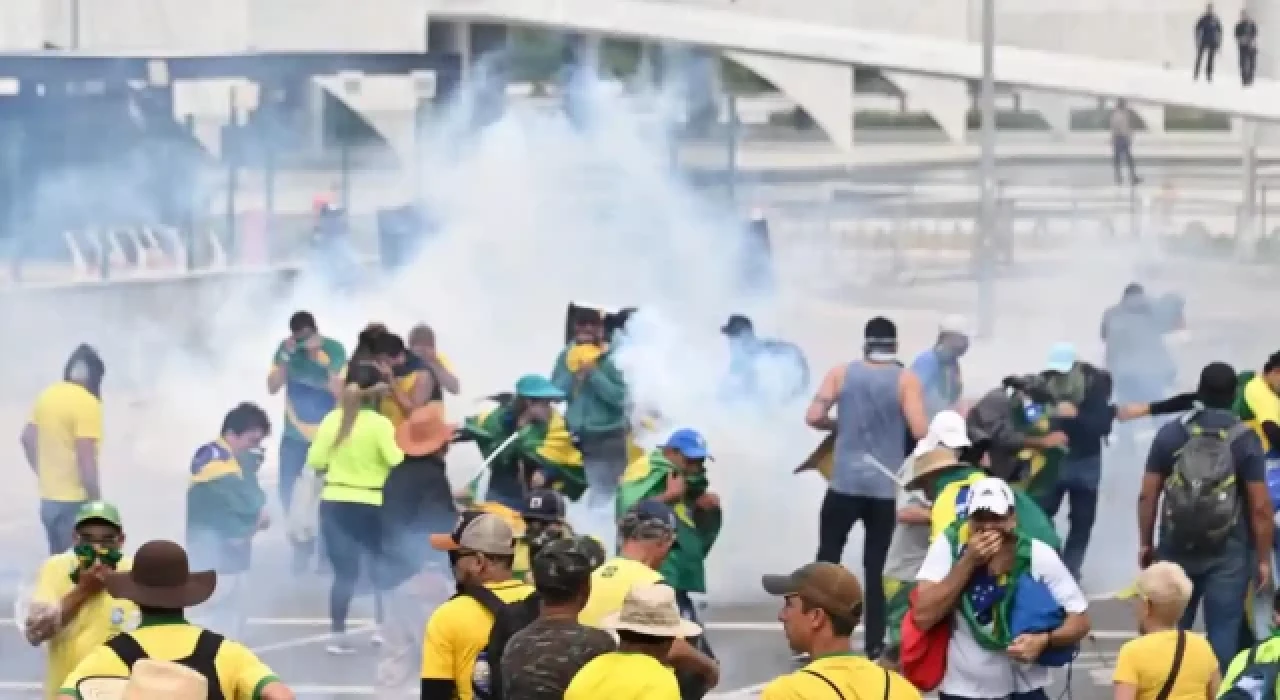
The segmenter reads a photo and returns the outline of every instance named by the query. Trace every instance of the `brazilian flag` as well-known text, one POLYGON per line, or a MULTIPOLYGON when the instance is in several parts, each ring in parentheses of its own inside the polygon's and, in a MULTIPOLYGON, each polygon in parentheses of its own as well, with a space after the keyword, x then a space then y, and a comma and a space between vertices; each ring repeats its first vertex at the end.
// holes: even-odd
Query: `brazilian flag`
MULTIPOLYGON (((1067 451, 1061 448, 1042 449, 1027 448, 1020 451, 1017 456, 1017 467, 1009 484, 1030 496, 1038 502, 1049 496, 1058 483, 1061 462, 1067 451)), ((1014 400, 1013 405, 1013 423, 1016 430, 1031 437, 1043 437, 1051 432, 1050 407, 1041 404, 1025 403, 1014 400)))
MULTIPOLYGON (((677 590, 687 592, 706 592, 705 561, 717 539, 722 526, 722 512, 718 509, 701 509, 694 506, 697 499, 707 491, 709 485, 705 475, 685 475, 686 489, 684 497, 672 506, 677 518, 676 543, 659 569, 665 581, 677 590)), ((667 478, 677 468, 663 456, 661 450, 657 449, 630 463, 622 477, 617 496, 617 515, 619 519, 639 501, 661 496, 666 488, 667 478)))
MULTIPOLYGON (((488 464, 495 473, 517 473, 522 463, 527 472, 539 469, 547 479, 547 487, 561 492, 572 501, 578 500, 587 487, 582 456, 561 414, 553 410, 547 424, 530 424, 519 429, 519 436, 488 464)), ((480 414, 467 418, 462 429, 466 437, 475 441, 482 455, 487 459, 516 431, 517 417, 511 409, 514 399, 510 394, 493 397, 498 402, 496 406, 480 414)))

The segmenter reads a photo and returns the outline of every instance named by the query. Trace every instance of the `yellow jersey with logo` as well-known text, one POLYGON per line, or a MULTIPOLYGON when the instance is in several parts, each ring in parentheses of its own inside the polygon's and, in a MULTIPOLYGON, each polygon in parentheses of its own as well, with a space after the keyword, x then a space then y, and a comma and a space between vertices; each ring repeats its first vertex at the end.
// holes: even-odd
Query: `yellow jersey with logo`
POLYGON ((563 700, 681 700, 680 689, 674 672, 657 659, 646 654, 616 651, 603 654, 590 661, 578 671, 565 691, 563 700))
POLYGON ((592 573, 591 591, 587 604, 579 615, 579 622, 584 625, 601 628, 606 617, 619 611, 627 593, 637 584, 652 584, 661 582, 663 578, 661 574, 640 562, 622 557, 615 557, 606 561, 592 573))
MULTIPOLYGON (((135 629, 138 624, 138 609, 131 601, 114 599, 104 591, 90 598, 70 620, 64 620, 64 626, 47 643, 48 659, 44 689, 44 698, 51 700, 57 696, 63 680, 73 671, 80 662, 114 635, 135 629)), ((69 551, 48 558, 40 569, 32 602, 58 606, 61 600, 76 587, 70 577, 79 565, 76 555, 69 551)), ((132 565, 132 558, 124 557, 118 562, 117 571, 128 571, 132 565)))
POLYGON ((29 421, 37 428, 37 468, 40 496, 44 500, 67 502, 86 501, 88 497, 79 473, 75 447, 77 440, 86 439, 100 441, 103 433, 101 401, 84 387, 73 382, 61 381, 45 389, 37 398, 29 421))
POLYGON ((808 700, 812 698, 835 696, 832 686, 838 688, 846 697, 885 698, 889 700, 921 700, 921 694, 912 684, 895 672, 889 671, 861 656, 848 652, 817 657, 801 670, 777 677, 764 688, 760 696, 761 700, 808 700))
MULTIPOLYGON (((272 670, 241 644, 224 638, 214 663, 222 691, 226 700, 258 700, 263 687, 279 680, 272 670)), ((188 623, 182 617, 147 618, 131 634, 146 653, 148 658, 164 661, 174 661, 187 658, 193 653, 202 628, 188 623)), ((126 678, 130 675, 127 666, 111 648, 99 645, 62 682, 61 693, 81 697, 76 689, 82 679, 94 677, 126 678)))
MULTIPOLYGON (((461 700, 472 700, 474 696, 473 680, 477 670, 475 663, 487 646, 494 621, 492 614, 480 603, 470 596, 459 595, 444 603, 433 612, 426 626, 420 677, 424 679, 451 680, 456 684, 456 699, 461 700)), ((534 588, 520 581, 511 580, 504 582, 484 584, 504 603, 516 603, 533 594, 534 588)), ((487 673, 496 673, 497 669, 490 668, 487 673)))

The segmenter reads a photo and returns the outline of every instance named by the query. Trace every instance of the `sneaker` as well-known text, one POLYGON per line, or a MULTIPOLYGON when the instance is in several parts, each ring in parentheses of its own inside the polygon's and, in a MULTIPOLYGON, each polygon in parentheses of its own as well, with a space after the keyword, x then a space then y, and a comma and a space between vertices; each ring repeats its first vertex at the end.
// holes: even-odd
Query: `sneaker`
POLYGON ((331 655, 348 655, 356 653, 356 650, 347 634, 344 633, 340 634, 336 634, 332 640, 325 647, 326 652, 331 655))

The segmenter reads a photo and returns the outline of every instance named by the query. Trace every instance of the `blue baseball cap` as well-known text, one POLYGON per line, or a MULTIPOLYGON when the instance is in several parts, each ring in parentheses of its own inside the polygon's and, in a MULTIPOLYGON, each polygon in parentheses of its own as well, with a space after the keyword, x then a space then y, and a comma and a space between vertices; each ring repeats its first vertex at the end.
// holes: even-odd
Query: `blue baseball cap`
POLYGON ((1066 342, 1061 342, 1052 346, 1048 358, 1046 365, 1046 370, 1056 372, 1065 373, 1071 371, 1077 360, 1077 351, 1073 344, 1066 342))
POLYGON ((706 459, 710 457, 708 453, 705 438, 696 430, 685 428, 673 432, 662 447, 676 450, 685 457, 689 459, 706 459))
POLYGON ((526 398, 551 400, 558 401, 566 398, 563 392, 542 375, 528 374, 519 378, 515 385, 515 391, 518 396, 526 398))

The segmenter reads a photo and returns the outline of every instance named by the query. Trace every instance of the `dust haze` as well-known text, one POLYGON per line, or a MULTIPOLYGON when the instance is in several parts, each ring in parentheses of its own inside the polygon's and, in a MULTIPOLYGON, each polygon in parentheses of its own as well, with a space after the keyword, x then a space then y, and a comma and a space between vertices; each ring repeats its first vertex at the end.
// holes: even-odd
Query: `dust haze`
MULTIPOLYGON (((806 399, 775 405, 726 404, 718 395, 728 356, 719 328, 729 313, 748 313, 762 335, 795 341, 807 352, 815 385, 827 368, 860 355, 862 323, 880 313, 898 321, 905 361, 931 344, 940 317, 949 312, 975 313, 975 293, 969 281, 849 290, 837 270, 816 278, 810 265, 839 239, 796 241, 774 234, 778 287, 767 295, 740 288, 737 264, 741 217, 749 201, 738 211, 695 192, 672 171, 664 94, 622 96, 613 83, 597 82, 589 90, 590 119, 575 128, 559 112, 512 104, 502 120, 479 133, 460 136, 457 117, 442 119, 422 150, 423 196, 440 224, 440 234, 405 271, 355 292, 339 292, 312 276, 285 290, 248 277, 231 292, 210 293, 194 308, 174 308, 142 282, 127 295, 93 288, 56 296, 12 292, 3 376, 9 390, 8 451, 14 507, 33 543, 40 543, 34 484, 16 445, 27 408, 40 387, 57 378, 67 355, 78 342, 96 343, 106 360, 103 492, 122 506, 134 544, 155 536, 182 540, 187 464, 196 446, 215 437, 224 413, 241 400, 261 402, 280 427, 281 397, 266 396, 265 379, 274 347, 287 334, 286 319, 296 309, 313 311, 322 331, 350 347, 367 322, 380 320, 402 335, 416 322, 430 322, 460 377, 464 395, 448 399, 454 420, 478 410, 482 396, 509 389, 521 373, 549 373, 562 345, 566 305, 571 301, 642 308, 618 357, 638 405, 663 416, 657 429, 639 436, 650 447, 676 427, 702 429, 716 460, 710 464, 711 489, 721 494, 726 525, 709 563, 709 596, 714 602, 760 600, 759 574, 800 566, 816 552, 817 514, 824 487, 819 476, 791 474, 822 437, 803 424, 806 399)), ((1036 371, 1054 341, 1074 340, 1085 359, 1101 362, 1098 317, 1135 275, 1146 253, 1084 237, 1044 264, 1040 273, 999 282, 996 337, 977 341, 964 361, 967 394, 975 399, 1007 373, 1036 371)), ((1123 586, 1133 573, 1136 550, 1134 507, 1140 464, 1108 461, 1099 518, 1085 571, 1086 589, 1095 593, 1123 586)), ((1231 269, 1194 285, 1149 265, 1143 272, 1155 292, 1186 292, 1191 329, 1230 296, 1231 269)), ((449 456, 454 486, 474 475, 480 462, 473 446, 460 444, 449 456)), ((1233 361, 1254 365, 1263 359, 1257 348, 1231 347, 1233 361)), ((861 534, 855 529, 845 561, 860 572, 861 534)), ((263 477, 274 483, 275 436, 263 477)), ((1195 379, 1190 359, 1179 380, 1188 387, 1195 379)), ((280 540, 278 525, 261 537, 280 540)))

